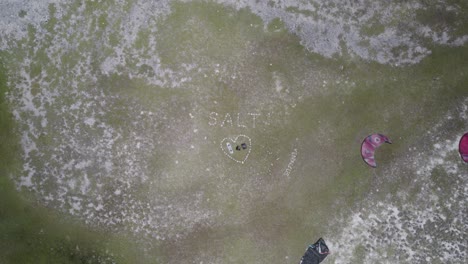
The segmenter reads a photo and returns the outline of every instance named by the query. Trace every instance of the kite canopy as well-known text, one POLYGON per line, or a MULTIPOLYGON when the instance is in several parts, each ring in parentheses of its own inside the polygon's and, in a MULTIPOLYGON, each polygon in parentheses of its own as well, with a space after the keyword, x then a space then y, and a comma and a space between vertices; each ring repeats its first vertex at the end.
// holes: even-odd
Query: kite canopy
POLYGON ((318 241, 313 244, 309 245, 304 255, 301 260, 300 264, 318 264, 322 262, 326 257, 329 254, 329 250, 325 242, 321 237, 318 241))
POLYGON ((468 162, 468 132, 461 137, 459 144, 459 152, 461 156, 462 159, 466 162, 468 162))
POLYGON ((364 161, 370 166, 375 168, 377 166, 376 163, 374 153, 375 155, 375 150, 380 146, 385 143, 389 143, 390 144, 392 143, 388 137, 384 135, 380 134, 371 134, 364 139, 361 146, 361 154, 364 161))

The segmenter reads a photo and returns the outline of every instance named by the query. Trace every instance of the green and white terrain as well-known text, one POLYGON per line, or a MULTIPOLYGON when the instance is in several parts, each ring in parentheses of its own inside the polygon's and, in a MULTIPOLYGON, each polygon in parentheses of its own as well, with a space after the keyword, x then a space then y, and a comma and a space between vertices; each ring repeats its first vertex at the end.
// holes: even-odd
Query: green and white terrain
POLYGON ((468 263, 468 165, 458 157, 459 137, 468 131, 468 2, 463 0, 409 1, 331 0, 285 1, 223 0, 202 1, 142 0, 44 0, 38 1, 2 0, 0 10, 0 263, 298 263, 307 245, 324 236, 332 252, 323 263, 468 263), (394 142, 377 150, 377 169, 367 167, 360 157, 360 146, 365 135, 382 132, 394 142), (234 149, 245 142, 247 149, 234 149), (232 155, 225 143, 232 144, 232 155))

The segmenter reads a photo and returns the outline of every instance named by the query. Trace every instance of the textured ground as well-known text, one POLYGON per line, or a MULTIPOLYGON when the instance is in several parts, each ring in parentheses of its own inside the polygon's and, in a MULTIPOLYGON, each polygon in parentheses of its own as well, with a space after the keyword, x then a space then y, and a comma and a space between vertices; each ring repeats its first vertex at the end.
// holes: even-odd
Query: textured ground
POLYGON ((54 260, 61 263, 297 263, 307 245, 323 235, 332 251, 326 263, 465 263, 467 259, 467 194, 468 168, 457 155, 458 139, 468 128, 468 37, 467 4, 461 1, 277 1, 7 1, 0 2, 1 128, 0 163, 2 200, 9 201, 0 206, 1 243, 7 248, 0 256, 10 263, 54 260), (366 168, 358 152, 363 137, 376 131, 388 135, 394 143, 377 150, 378 169, 366 168), (247 149, 229 154, 226 142, 234 146, 247 143, 247 149))

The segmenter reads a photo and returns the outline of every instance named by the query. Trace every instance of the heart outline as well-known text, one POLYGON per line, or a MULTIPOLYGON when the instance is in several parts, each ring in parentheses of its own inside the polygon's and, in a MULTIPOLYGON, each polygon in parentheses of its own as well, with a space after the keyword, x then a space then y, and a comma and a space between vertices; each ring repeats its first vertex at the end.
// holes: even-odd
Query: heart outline
POLYGON ((251 142, 251 138, 245 135, 241 134, 242 135, 239 135, 234 138, 228 138, 228 137, 223 139, 220 144, 221 149, 226 156, 235 161, 238 163, 244 164, 248 158, 250 154, 252 146, 251 142), (229 154, 227 153, 223 147, 223 144, 228 140, 229 140, 233 143, 237 142, 237 139, 240 137, 244 137, 248 139, 249 143, 248 153, 246 155, 243 160, 238 160, 234 158, 229 154))

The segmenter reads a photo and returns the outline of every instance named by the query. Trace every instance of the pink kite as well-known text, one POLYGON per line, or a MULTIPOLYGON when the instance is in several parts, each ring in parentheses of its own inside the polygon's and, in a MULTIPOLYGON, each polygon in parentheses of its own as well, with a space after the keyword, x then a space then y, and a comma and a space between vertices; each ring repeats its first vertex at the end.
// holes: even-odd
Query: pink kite
POLYGON ((462 158, 465 162, 468 162, 468 132, 464 134, 460 140, 459 145, 459 152, 462 158))
POLYGON ((385 135, 379 134, 374 134, 367 136, 363 141, 361 147, 361 154, 364 161, 370 166, 375 168, 377 166, 375 160, 374 154, 376 149, 380 146, 385 143, 389 143, 390 144, 392 143, 389 138, 388 139, 385 135))

